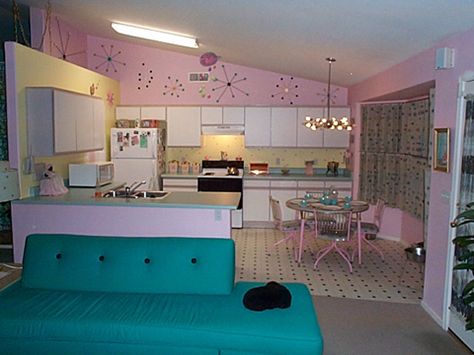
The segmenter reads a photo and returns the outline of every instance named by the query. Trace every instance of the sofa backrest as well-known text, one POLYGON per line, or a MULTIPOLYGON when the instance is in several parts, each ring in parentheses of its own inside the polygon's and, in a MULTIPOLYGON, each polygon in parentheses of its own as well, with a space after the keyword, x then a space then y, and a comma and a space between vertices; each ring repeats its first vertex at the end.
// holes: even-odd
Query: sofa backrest
POLYGON ((203 294, 230 294, 234 284, 235 260, 235 248, 233 240, 217 238, 141 237, 118 237, 84 236, 61 234, 34 234, 27 237, 23 262, 22 286, 30 288, 109 292, 203 294))

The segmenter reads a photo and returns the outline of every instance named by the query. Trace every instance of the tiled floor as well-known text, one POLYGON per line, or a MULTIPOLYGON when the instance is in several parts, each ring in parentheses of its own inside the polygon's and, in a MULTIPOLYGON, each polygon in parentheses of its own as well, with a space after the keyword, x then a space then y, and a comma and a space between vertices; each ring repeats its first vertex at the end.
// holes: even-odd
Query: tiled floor
POLYGON ((353 274, 349 272, 346 262, 339 255, 332 253, 325 257, 319 264, 317 269, 313 271, 313 265, 315 258, 315 252, 327 244, 323 241, 318 241, 312 236, 306 237, 306 245, 300 266, 292 259, 292 243, 282 244, 276 247, 272 245, 284 236, 279 231, 272 229, 233 229, 232 236, 236 243, 236 280, 245 280, 291 282, 301 282, 306 283, 313 295, 354 298, 407 303, 419 303, 422 297, 423 279, 422 265, 406 260, 403 245, 397 242, 379 239, 373 241, 382 250, 385 256, 384 262, 379 255, 366 247, 363 251, 362 265, 353 262, 353 274))

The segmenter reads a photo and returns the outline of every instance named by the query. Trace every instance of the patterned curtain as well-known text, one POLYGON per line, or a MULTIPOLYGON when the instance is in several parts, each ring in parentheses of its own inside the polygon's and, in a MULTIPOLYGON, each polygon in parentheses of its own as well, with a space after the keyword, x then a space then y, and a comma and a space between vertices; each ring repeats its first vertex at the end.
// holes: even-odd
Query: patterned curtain
MULTIPOLYGON (((463 145, 463 151, 461 171, 460 194, 460 201, 461 211, 465 208, 467 204, 474 201, 474 97, 470 97, 466 104, 465 123, 463 145)), ((453 272, 452 285, 452 296, 451 303, 455 310, 465 316, 474 313, 474 308, 470 305, 465 305, 461 297, 463 288, 473 277, 471 271, 467 270, 457 270, 453 272)), ((474 231, 472 224, 466 224, 456 229, 456 235, 472 235, 474 231)), ((465 248, 461 248, 456 245, 455 252, 454 264, 458 263, 457 258, 470 251, 465 248)), ((474 256, 466 262, 474 262, 474 256)))
POLYGON ((430 104, 428 99, 407 103, 383 104, 371 104, 362 106, 361 149, 360 190, 360 198, 374 204, 378 198, 384 199, 387 205, 404 210, 422 219, 424 212, 424 192, 425 171, 428 167, 430 147, 430 104))

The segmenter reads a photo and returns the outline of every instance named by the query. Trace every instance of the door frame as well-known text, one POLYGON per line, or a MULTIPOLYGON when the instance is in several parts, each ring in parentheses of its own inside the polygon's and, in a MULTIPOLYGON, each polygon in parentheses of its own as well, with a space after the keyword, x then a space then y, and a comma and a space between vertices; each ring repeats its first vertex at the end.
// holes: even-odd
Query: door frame
MULTIPOLYGON (((454 219, 459 212, 460 204, 460 195, 461 169, 463 146, 465 123, 465 115, 466 101, 465 99, 467 83, 474 82, 474 72, 470 71, 465 73, 459 78, 457 100, 456 125, 454 141, 452 173, 452 184, 450 202, 450 221, 454 219)), ((451 318, 451 314, 450 310, 451 300, 452 277, 454 260, 454 252, 455 248, 452 242, 456 235, 456 228, 449 228, 449 236, 447 246, 447 257, 445 278, 444 303, 442 319, 442 325, 444 330, 451 329, 469 348, 474 349, 474 337, 467 339, 463 336, 466 332, 463 328, 463 323, 457 321, 451 318)), ((474 86, 468 90, 474 94, 474 86)))

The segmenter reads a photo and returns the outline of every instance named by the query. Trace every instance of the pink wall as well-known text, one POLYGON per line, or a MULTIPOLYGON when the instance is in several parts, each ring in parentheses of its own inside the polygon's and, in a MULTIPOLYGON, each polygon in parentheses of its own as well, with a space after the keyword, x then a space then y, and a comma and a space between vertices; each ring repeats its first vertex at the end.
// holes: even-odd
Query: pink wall
POLYGON ((53 13, 50 17, 49 22, 50 32, 46 26, 47 20, 45 11, 35 8, 30 8, 30 19, 32 43, 32 47, 57 58, 63 59, 80 66, 87 68, 87 35, 63 20, 53 13))
MULTIPOLYGON (((395 92, 433 80, 436 82, 435 110, 434 127, 448 127, 455 131, 457 102, 456 103, 457 87, 459 78, 465 71, 474 69, 474 29, 439 42, 433 47, 363 82, 349 88, 349 100, 356 123, 360 122, 360 103, 390 93, 395 92), (448 70, 434 70, 435 49, 442 47, 455 48, 455 68, 448 70)), ((429 308, 433 315, 441 320, 444 315, 444 294, 446 286, 445 279, 447 264, 447 249, 449 241, 449 213, 450 203, 445 201, 441 195, 451 191, 452 174, 432 171, 431 175, 429 221, 428 226, 427 257, 425 268, 424 305, 429 308)), ((385 217, 384 221, 392 219, 394 224, 398 223, 402 226, 402 236, 408 242, 413 229, 419 234, 422 230, 417 222, 405 214, 398 218, 389 212, 385 217)), ((358 152, 360 147, 359 136, 360 124, 356 129, 354 150, 358 152)), ((359 162, 355 162, 355 186, 358 186, 358 181, 359 162)), ((453 140, 451 146, 451 153, 454 146, 453 140)))
MULTIPOLYGON (((185 105, 290 105, 290 100, 295 105, 325 105, 325 97, 317 94, 322 92, 328 84, 285 75, 219 61, 212 68, 202 66, 199 62, 200 49, 196 51, 196 56, 186 55, 145 46, 131 44, 124 41, 115 41, 103 38, 88 36, 88 64, 90 69, 121 81, 121 103, 143 105, 152 104, 185 105), (236 72, 234 94, 233 98, 229 90, 224 93, 219 103, 215 102, 224 89, 215 89, 225 84, 217 81, 211 81, 204 83, 189 83, 188 78, 188 72, 205 72, 218 79, 225 80, 225 74, 221 65, 224 65, 230 82, 236 72), (172 95, 165 86, 175 83, 175 79, 183 88, 172 95), (283 85, 289 89, 290 94, 284 95, 278 95, 283 85), (112 61, 107 61, 108 56, 114 57, 112 61), (206 92, 201 97, 200 89, 206 92), (277 94, 272 99, 271 94, 277 94), (280 88, 275 87, 280 84, 280 88)), ((333 86, 331 90, 336 92, 336 105, 342 106, 347 104, 347 88, 333 86)))

